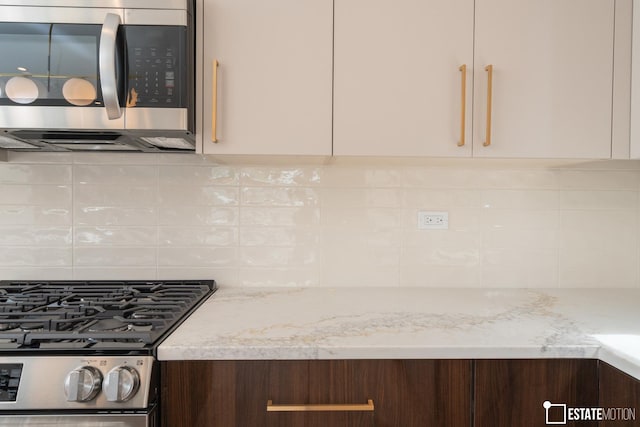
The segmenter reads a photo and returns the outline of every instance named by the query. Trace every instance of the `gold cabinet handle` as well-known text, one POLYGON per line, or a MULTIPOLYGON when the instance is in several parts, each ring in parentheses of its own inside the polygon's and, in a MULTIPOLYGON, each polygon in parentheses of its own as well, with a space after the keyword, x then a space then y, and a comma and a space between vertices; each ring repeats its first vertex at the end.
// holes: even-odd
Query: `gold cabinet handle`
POLYGON ((267 412, 305 412, 318 411, 322 412, 337 411, 356 411, 360 412, 367 411, 374 411, 374 404, 372 399, 368 399, 367 404, 273 404, 272 400, 268 400, 266 408, 267 412))
POLYGON ((489 146, 491 143, 491 136, 492 114, 492 91, 493 69, 493 65, 490 64, 485 67, 485 71, 487 71, 487 83, 487 112, 486 135, 486 139, 482 146, 489 146))
POLYGON ((466 113, 466 87, 467 71, 467 67, 465 63, 459 67, 459 71, 461 71, 461 119, 460 140, 457 145, 461 147, 465 145, 466 113))
POLYGON ((212 135, 212 141, 216 143, 218 142, 217 137, 217 112, 218 76, 218 66, 219 64, 217 60, 213 60, 212 81, 212 135))

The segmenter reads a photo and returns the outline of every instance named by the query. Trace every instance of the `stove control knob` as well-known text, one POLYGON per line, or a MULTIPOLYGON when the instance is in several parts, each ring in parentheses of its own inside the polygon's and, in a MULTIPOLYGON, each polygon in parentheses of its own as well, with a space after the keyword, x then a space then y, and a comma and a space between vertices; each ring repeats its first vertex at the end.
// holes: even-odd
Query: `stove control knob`
POLYGON ((125 402, 129 400, 135 395, 139 388, 140 384, 140 378, 138 373, 134 368, 127 366, 118 366, 109 371, 104 381, 103 388, 108 401, 117 402, 125 402))
POLYGON ((67 399, 67 401, 74 402, 86 402, 94 399, 101 389, 102 379, 102 373, 97 369, 90 366, 85 366, 74 370, 67 375, 64 386, 67 399))

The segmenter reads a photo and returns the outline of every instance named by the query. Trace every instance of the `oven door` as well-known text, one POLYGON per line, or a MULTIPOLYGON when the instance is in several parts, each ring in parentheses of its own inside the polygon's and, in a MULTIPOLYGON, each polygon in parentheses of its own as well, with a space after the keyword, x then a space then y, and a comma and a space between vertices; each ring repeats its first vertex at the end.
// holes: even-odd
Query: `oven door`
POLYGON ((5 427, 67 427, 156 427, 155 413, 151 414, 103 414, 95 415, 91 414, 63 415, 5 415, 0 412, 0 426, 5 427))

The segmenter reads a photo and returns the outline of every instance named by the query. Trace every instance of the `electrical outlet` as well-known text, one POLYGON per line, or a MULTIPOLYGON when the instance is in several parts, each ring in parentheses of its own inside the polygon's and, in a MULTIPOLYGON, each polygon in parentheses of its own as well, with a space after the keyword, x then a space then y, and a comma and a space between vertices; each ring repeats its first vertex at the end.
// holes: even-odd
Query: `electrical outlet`
POLYGON ((448 229, 448 211, 418 211, 418 229, 425 230, 444 229, 448 229))

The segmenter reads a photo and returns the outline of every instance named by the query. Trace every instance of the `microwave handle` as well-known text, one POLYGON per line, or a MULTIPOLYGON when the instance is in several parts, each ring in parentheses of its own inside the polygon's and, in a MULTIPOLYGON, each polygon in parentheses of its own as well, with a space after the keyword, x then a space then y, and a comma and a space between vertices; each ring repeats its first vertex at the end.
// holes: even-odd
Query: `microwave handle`
POLYGON ((116 67, 116 40, 118 29, 121 23, 120 15, 107 13, 101 31, 99 46, 99 65, 100 79, 104 105, 106 109, 107 115, 110 120, 119 119, 122 115, 118 94, 116 67))

